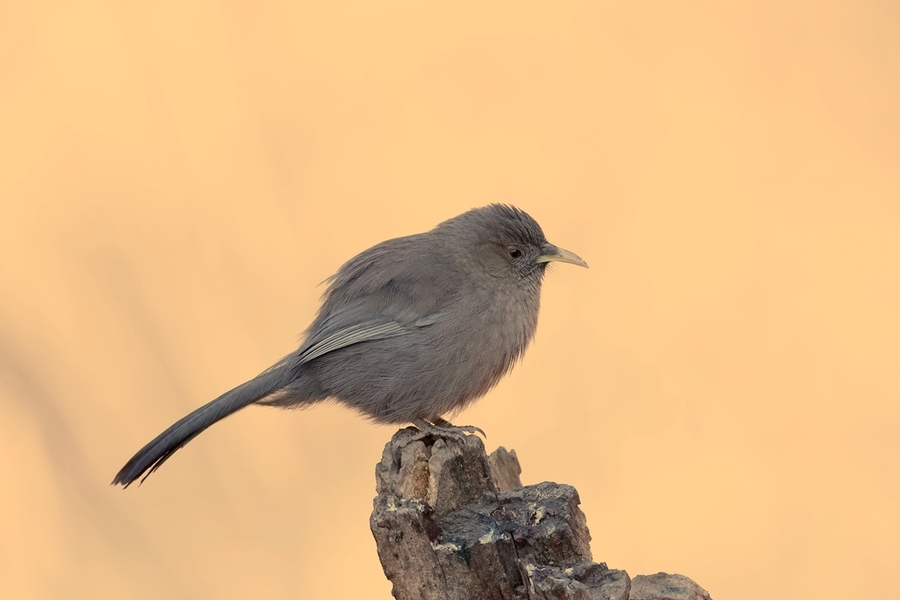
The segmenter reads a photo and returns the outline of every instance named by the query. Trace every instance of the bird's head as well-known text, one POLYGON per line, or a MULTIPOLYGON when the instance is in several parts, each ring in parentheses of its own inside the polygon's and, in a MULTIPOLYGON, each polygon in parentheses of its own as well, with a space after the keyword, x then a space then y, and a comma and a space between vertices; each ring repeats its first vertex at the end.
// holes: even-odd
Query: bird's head
POLYGON ((548 242, 539 224, 527 213, 513 206, 500 204, 492 204, 485 207, 473 209, 440 224, 436 230, 445 230, 456 238, 488 273, 496 277, 515 277, 539 283, 548 264, 552 262, 565 262, 588 268, 587 263, 575 254, 548 242))

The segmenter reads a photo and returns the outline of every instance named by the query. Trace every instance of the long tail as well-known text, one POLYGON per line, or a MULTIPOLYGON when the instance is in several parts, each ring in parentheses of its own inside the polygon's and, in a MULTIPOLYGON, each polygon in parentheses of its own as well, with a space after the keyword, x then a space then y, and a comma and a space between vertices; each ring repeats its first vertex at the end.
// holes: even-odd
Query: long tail
POLYGON ((241 409, 287 386, 298 375, 292 366, 294 355, 289 355, 253 379, 238 386, 179 420, 147 444, 130 459, 114 478, 112 485, 120 484, 126 487, 144 474, 142 481, 157 469, 178 450, 211 425, 241 409))

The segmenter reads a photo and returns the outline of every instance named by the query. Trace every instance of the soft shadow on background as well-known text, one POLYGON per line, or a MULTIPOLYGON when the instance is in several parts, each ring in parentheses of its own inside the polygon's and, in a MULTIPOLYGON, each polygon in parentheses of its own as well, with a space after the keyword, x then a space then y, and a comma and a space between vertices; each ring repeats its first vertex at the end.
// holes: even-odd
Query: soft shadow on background
POLYGON ((294 413, 252 407, 202 434, 143 485, 123 491, 107 484, 132 453, 183 414, 262 370, 294 348, 317 307, 318 284, 354 254, 383 239, 428 229, 447 217, 490 202, 513 202, 539 219, 549 239, 584 256, 591 270, 557 267, 547 276, 539 334, 524 361, 494 392, 456 419, 485 429, 488 444, 516 448, 526 484, 551 479, 578 487, 593 536, 594 559, 633 573, 686 573, 720 599, 897 598, 900 593, 900 235, 900 9, 891 2, 619 2, 531 3, 218 3, 6 2, 0 14, 0 597, 388 598, 389 594, 368 528, 376 460, 394 428, 374 426, 334 404, 294 413))

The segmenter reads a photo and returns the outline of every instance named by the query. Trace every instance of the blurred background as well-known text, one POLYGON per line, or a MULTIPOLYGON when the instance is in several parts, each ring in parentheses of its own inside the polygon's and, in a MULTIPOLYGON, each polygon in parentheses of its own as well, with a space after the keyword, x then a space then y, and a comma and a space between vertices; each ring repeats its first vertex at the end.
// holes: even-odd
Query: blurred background
POLYGON ((663 571, 687 574, 719 599, 896 598, 900 595, 900 88, 900 4, 885 1, 607 2, 130 2, 4 2, 0 10, 0 596, 6 598, 389 598, 369 527, 375 464, 395 428, 372 425, 335 404, 295 413, 252 407, 206 431, 140 487, 111 488, 112 476, 137 449, 187 412, 253 376, 296 347, 316 309, 322 281, 350 257, 380 240, 425 230, 469 208, 493 202, 514 203, 537 218, 550 240, 585 257, 591 270, 556 265, 545 281, 541 325, 524 362, 484 399, 454 419, 486 430, 488 450, 502 444, 518 451, 526 484, 551 480, 576 486, 593 535, 594 559, 635 574, 663 571))

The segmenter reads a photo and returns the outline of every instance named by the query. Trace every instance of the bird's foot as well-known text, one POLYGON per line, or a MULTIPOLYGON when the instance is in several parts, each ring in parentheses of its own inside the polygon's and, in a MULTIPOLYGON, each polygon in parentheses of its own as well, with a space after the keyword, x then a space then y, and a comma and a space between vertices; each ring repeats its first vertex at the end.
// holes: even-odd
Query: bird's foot
POLYGON ((450 438, 458 440, 464 440, 467 435, 474 434, 479 434, 486 439, 486 434, 478 427, 469 425, 461 426, 456 426, 444 419, 440 417, 430 422, 420 418, 412 422, 420 432, 414 439, 422 439, 428 436, 445 439, 450 438))
POLYGON ((479 434, 483 437, 487 437, 480 428, 473 426, 455 426, 443 419, 439 418, 430 422, 423 419, 417 419, 412 421, 418 432, 409 429, 406 439, 398 439, 394 447, 394 461, 399 467, 402 450, 415 441, 424 441, 429 448, 435 441, 439 439, 465 445, 470 434, 479 434))
POLYGON ((457 426, 444 419, 439 417, 439 418, 432 422, 435 427, 448 428, 455 429, 470 434, 479 434, 481 437, 486 439, 486 434, 479 428, 475 426, 469 425, 457 426))

